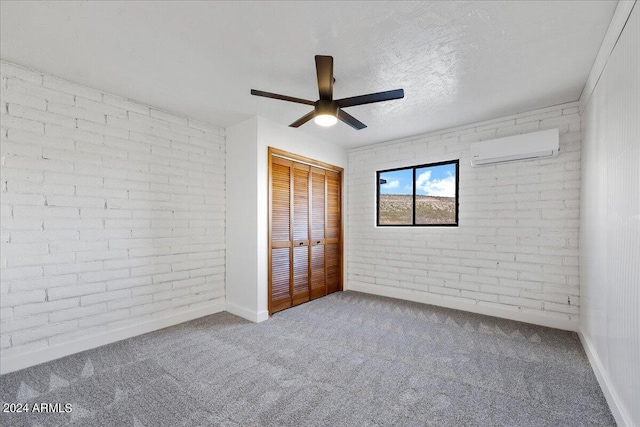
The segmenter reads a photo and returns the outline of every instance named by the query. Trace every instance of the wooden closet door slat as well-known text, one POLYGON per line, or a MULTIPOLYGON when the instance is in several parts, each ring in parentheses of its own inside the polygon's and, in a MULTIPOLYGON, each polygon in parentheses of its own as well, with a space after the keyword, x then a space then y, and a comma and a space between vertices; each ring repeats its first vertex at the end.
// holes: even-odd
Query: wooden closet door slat
POLYGON ((291 248, 274 248, 271 252, 271 303, 271 311, 274 312, 291 307, 290 280, 291 248))
POLYGON ((293 305, 309 301, 309 187, 309 166, 296 163, 293 163, 293 177, 294 185, 293 198, 294 202, 292 231, 293 235, 293 305))
POLYGON ((273 242, 278 241, 290 241, 290 176, 291 168, 285 165, 274 163, 272 165, 272 202, 271 225, 271 239, 273 242))
POLYGON ((326 295, 325 266, 325 227, 326 215, 325 170, 311 167, 311 172, 311 240, 311 258, 310 262, 311 272, 311 293, 310 298, 315 299, 326 295))
POLYGON ((340 174, 328 170, 326 174, 327 188, 327 199, 326 203, 327 211, 327 239, 340 239, 341 223, 341 205, 340 184, 341 186, 340 174))
POLYGON ((325 247, 322 245, 315 245, 311 246, 311 263, 312 267, 311 278, 311 292, 310 299, 315 299, 326 295, 325 272, 325 247))
POLYGON ((309 288, 309 246, 299 246, 293 248, 294 253, 293 260, 293 272, 294 280, 293 301, 293 305, 301 304, 301 303, 309 301, 310 297, 309 288))
POLYGON ((291 180, 291 162, 286 162, 275 158, 271 166, 271 234, 270 297, 269 306, 272 313, 292 306, 291 295, 291 263, 292 253, 290 236, 291 180))
POLYGON ((309 178, 308 166, 306 169, 299 168, 297 164, 293 169, 294 177, 294 206, 293 229, 293 241, 305 241, 309 240, 309 196, 308 192, 309 178))
POLYGON ((311 240, 315 241, 324 239, 325 237, 325 171, 323 170, 312 168, 311 171, 312 186, 311 191, 312 213, 311 218, 311 240))
POLYGON ((326 279, 327 293, 332 293, 342 289, 341 247, 340 243, 341 235, 341 178, 340 174, 332 171, 327 171, 326 175, 327 189, 327 198, 326 202, 327 210, 327 231, 325 251, 326 251, 326 279))
POLYGON ((325 245, 326 257, 326 280, 327 294, 335 292, 339 290, 341 269, 340 268, 340 249, 338 243, 328 243, 325 245))

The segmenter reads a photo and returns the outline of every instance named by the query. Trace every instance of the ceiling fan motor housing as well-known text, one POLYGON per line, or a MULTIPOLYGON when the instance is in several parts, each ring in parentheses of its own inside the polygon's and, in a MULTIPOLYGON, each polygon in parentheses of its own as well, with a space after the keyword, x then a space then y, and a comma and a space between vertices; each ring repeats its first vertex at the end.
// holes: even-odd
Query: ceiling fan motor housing
POLYGON ((327 100, 319 100, 314 103, 314 112, 315 112, 314 116, 324 115, 328 115, 332 116, 337 117, 339 108, 336 102, 327 100))

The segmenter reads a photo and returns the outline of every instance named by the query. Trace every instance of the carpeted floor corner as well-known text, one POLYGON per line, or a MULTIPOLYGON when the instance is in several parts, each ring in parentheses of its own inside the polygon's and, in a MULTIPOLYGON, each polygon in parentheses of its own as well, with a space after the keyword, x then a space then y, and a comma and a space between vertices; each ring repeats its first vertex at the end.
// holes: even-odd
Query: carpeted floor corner
POLYGON ((219 426, 616 426, 576 334, 542 327, 436 307, 345 291, 278 313, 262 324, 253 324, 225 312, 71 356, 0 377, 2 403, 72 403, 71 413, 43 414, 36 413, 0 414, 0 426, 133 426, 138 427, 219 426))

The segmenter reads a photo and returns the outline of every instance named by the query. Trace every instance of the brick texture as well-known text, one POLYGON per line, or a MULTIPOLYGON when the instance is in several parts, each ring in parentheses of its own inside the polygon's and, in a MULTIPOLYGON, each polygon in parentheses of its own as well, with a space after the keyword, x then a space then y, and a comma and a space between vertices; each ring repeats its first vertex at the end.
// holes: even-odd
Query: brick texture
POLYGON ((1 282, 2 319, 1 328, 3 357, 11 357, 160 317, 168 316, 225 300, 225 135, 222 129, 175 115, 2 61, 0 102, 1 148, 1 221, 2 225, 1 282))
POLYGON ((371 284, 394 288, 410 289, 450 300, 571 320, 575 320, 580 312, 578 253, 581 124, 577 104, 572 103, 484 122, 350 150, 347 182, 348 194, 348 244, 346 262, 348 284, 371 284), (375 224, 376 206, 376 171, 448 160, 460 159, 459 210, 459 227, 376 228, 375 224), (560 152, 557 158, 521 161, 477 168, 471 168, 469 148, 472 142, 525 133, 550 128, 560 128, 560 152))

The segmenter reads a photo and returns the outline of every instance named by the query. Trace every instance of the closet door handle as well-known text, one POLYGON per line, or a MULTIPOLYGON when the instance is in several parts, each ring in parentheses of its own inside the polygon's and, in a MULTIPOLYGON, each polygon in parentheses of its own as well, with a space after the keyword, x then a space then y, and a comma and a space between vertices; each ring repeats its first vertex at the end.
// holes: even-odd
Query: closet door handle
POLYGON ((322 242, 320 241, 315 242, 318 244, 319 244, 322 242))
POLYGON ((302 242, 300 242, 299 245, 301 246, 305 243, 302 242))

